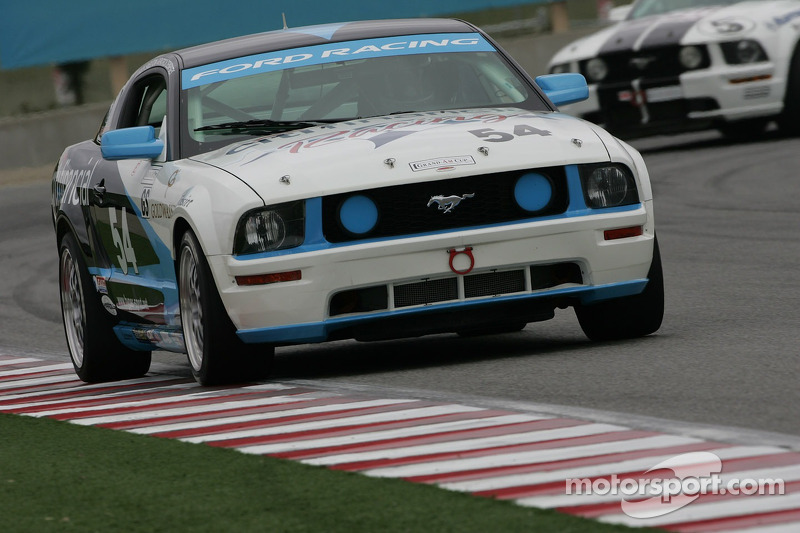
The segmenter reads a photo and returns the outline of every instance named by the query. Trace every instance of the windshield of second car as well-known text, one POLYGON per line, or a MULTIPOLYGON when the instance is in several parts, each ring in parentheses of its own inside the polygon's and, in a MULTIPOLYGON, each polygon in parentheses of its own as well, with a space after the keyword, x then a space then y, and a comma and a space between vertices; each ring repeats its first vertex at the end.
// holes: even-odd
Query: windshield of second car
POLYGON ((684 9, 734 4, 744 0, 639 0, 633 7, 629 16, 630 19, 641 18, 654 15, 658 15, 670 12, 684 9))
POLYGON ((543 101, 479 33, 416 35, 343 42, 280 51, 234 59, 184 70, 182 76, 184 114, 187 118, 185 135, 198 146, 192 151, 196 153, 238 140, 240 136, 269 134, 331 122, 399 113, 512 105, 541 110, 548 109, 543 101))

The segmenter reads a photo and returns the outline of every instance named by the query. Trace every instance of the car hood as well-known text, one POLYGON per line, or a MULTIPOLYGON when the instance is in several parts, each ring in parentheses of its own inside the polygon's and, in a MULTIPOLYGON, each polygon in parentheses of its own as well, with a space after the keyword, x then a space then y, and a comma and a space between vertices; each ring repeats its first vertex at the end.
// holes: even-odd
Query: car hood
POLYGON ((527 168, 547 167, 575 163, 609 161, 609 152, 593 125, 568 115, 503 108, 462 111, 414 113, 357 120, 321 126, 258 138, 233 144, 223 149, 191 158, 222 169, 244 181, 268 203, 423 181, 429 181, 527 168))
POLYGON ((560 50, 550 61, 550 65, 591 58, 597 55, 629 50, 637 50, 663 46, 733 40, 745 37, 765 27, 773 31, 780 26, 800 17, 797 1, 791 0, 766 1, 756 0, 742 2, 727 6, 718 6, 686 9, 664 14, 623 21, 572 43, 560 50))

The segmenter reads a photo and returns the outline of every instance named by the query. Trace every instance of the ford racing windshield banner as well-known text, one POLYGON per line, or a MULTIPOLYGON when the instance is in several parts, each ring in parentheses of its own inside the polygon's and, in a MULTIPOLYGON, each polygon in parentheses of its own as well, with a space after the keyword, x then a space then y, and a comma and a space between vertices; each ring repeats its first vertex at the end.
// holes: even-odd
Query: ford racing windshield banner
POLYGON ((374 58, 393 56, 453 52, 495 52, 493 46, 477 33, 455 33, 453 34, 431 34, 393 37, 340 42, 279 51, 242 57, 187 69, 182 72, 182 88, 187 89, 211 83, 268 72, 303 66, 340 62, 344 60, 374 58))

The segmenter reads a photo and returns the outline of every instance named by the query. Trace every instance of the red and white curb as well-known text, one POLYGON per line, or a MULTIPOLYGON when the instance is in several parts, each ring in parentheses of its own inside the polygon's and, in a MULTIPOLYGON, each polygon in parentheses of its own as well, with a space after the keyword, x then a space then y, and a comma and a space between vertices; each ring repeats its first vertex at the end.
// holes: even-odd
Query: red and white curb
MULTIPOLYGON (((234 449, 244 453, 268 455, 378 477, 400 478, 488 497, 513 500, 520 505, 554 509, 606 522, 690 532, 721 531, 800 532, 800 453, 780 446, 739 445, 558 416, 410 398, 379 398, 376 394, 344 393, 290 383, 267 383, 236 387, 201 387, 190 379, 165 375, 150 375, 138 380, 86 385, 75 377, 71 364, 0 354, 0 412, 54 419, 234 449), (722 460, 721 479, 782 479, 785 494, 735 495, 730 493, 694 495, 684 507, 645 520, 625 514, 623 495, 603 494, 566 494, 566 479, 647 479, 654 465, 679 457, 689 458, 686 464, 673 465, 673 470, 692 467, 693 452, 711 452, 722 460)), ((637 503, 657 509, 663 503, 653 498, 637 503)))

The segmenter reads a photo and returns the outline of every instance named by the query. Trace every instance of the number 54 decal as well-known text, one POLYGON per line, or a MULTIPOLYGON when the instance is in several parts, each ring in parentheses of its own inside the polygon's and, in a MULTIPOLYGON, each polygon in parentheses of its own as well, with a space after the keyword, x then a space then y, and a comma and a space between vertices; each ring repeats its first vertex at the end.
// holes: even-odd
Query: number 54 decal
POLYGON ((489 142, 505 142, 510 141, 517 137, 532 135, 550 136, 551 132, 547 130, 542 130, 528 125, 518 124, 514 128, 512 133, 495 130, 491 128, 484 128, 468 131, 472 134, 489 142))
POLYGON ((134 250, 131 243, 130 234, 127 223, 126 208, 122 206, 121 221, 122 236, 117 227, 117 217, 115 208, 109 206, 109 217, 113 243, 119 252, 117 259, 124 274, 128 275, 128 268, 129 262, 133 267, 134 273, 138 275, 138 268, 134 250))

